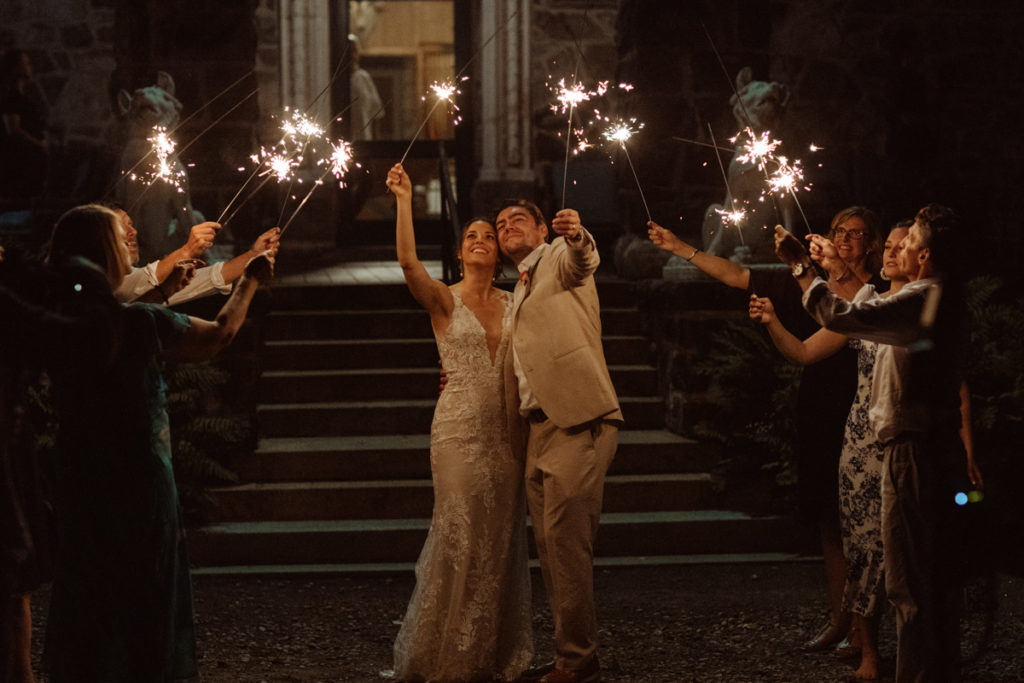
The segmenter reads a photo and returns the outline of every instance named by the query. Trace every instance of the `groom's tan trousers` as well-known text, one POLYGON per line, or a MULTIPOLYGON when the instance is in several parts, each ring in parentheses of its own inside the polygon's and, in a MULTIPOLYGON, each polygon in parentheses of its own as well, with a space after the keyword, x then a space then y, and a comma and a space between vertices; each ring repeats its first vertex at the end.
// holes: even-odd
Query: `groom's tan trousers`
POLYGON ((593 548, 601 512, 605 474, 617 449, 618 425, 600 419, 573 429, 561 429, 548 419, 530 420, 525 473, 527 499, 545 586, 553 615, 557 668, 578 669, 587 663, 596 651, 598 634, 593 588, 593 548))

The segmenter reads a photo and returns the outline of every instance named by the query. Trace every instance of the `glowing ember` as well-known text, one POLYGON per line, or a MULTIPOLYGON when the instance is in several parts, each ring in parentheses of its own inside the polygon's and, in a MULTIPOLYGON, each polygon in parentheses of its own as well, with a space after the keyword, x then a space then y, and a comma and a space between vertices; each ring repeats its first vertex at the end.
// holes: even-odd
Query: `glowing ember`
POLYGON ((575 82, 570 86, 566 86, 564 77, 558 83, 558 88, 556 98, 560 104, 552 105, 551 110, 557 113, 566 114, 582 102, 589 100, 594 93, 588 92, 580 82, 575 82))
POLYGON ((771 140, 769 131, 764 131, 759 138, 748 127, 745 131, 750 138, 743 146, 743 153, 735 158, 741 163, 754 163, 761 171, 765 170, 767 163, 774 160, 775 149, 781 144, 781 140, 771 140))
POLYGON ((627 141, 640 129, 643 128, 643 123, 639 124, 638 128, 635 130, 628 124, 636 123, 635 119, 630 119, 629 123, 621 121, 614 122, 603 134, 605 138, 611 141, 619 143, 624 146, 627 141))
POLYGON ((803 173, 800 160, 794 160, 791 165, 787 158, 781 156, 777 158, 778 166, 777 170, 768 177, 769 192, 775 192, 781 195, 787 192, 795 193, 798 185, 803 179, 803 173))
POLYGON ((732 210, 732 211, 720 209, 714 210, 726 221, 738 226, 743 221, 746 219, 746 213, 741 210, 732 210))
POLYGON ((327 167, 327 172, 331 173, 340 181, 343 175, 348 172, 350 163, 352 159, 352 149, 350 143, 340 139, 337 142, 332 144, 332 151, 331 155, 319 161, 318 163, 327 167))

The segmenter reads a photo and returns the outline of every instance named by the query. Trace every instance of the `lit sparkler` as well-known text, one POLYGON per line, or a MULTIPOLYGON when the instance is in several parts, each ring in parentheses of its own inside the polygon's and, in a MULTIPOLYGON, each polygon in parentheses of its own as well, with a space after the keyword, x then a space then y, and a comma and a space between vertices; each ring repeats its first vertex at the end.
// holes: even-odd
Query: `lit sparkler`
POLYGON ((281 229, 282 235, 309 200, 316 189, 321 186, 327 175, 332 174, 339 180, 339 186, 343 186, 342 178, 348 172, 352 157, 352 151, 351 144, 339 138, 338 142, 332 143, 332 153, 328 156, 319 160, 316 164, 327 167, 322 175, 317 179, 281 229))
POLYGON ((742 240, 742 230, 740 229, 740 225, 746 218, 746 212, 741 210, 733 210, 715 209, 715 212, 721 216, 725 222, 729 222, 736 226, 742 240))
MULTIPOLYGON (((621 121, 616 121, 604 133, 604 137, 610 141, 617 142, 622 149, 632 172, 649 222, 653 220, 638 177, 630 157, 626 143, 637 131, 644 126, 641 122, 635 131, 628 123, 621 121)), ((635 119, 631 119, 629 123, 636 123, 635 119)))
MULTIPOLYGON (((459 110, 455 102, 455 96, 462 93, 457 85, 469 79, 466 75, 462 77, 446 81, 437 81, 431 84, 430 87, 436 99, 419 128, 414 135, 399 162, 403 163, 416 140, 441 102, 447 102, 450 108, 455 112, 459 110)), ((454 122, 456 126, 461 120, 461 116, 456 116, 454 122)), ((426 101, 426 95, 420 99, 426 101)))
POLYGON ((783 195, 788 192, 792 194, 796 192, 798 188, 798 184, 803 180, 803 171, 801 165, 801 161, 797 159, 790 163, 788 159, 782 155, 777 158, 778 168, 768 177, 768 183, 769 191, 783 195))
MULTIPOLYGON (((749 126, 743 131, 749 136, 742 149, 742 153, 735 158, 741 163, 753 163, 760 171, 765 171, 768 163, 776 160, 774 154, 777 147, 781 144, 781 140, 771 139, 769 131, 763 131, 761 136, 757 136, 749 126)), ((730 140, 735 142, 737 138, 735 137, 730 140)))
POLYGON ((740 239, 741 246, 745 244, 742 227, 742 223, 746 217, 746 213, 737 208, 735 197, 729 184, 727 172, 721 158, 715 138, 712 126, 709 122, 707 125, 713 148, 715 149, 715 154, 726 188, 727 195, 731 205, 730 209, 716 209, 716 212, 723 217, 724 222, 730 222, 735 226, 740 239))

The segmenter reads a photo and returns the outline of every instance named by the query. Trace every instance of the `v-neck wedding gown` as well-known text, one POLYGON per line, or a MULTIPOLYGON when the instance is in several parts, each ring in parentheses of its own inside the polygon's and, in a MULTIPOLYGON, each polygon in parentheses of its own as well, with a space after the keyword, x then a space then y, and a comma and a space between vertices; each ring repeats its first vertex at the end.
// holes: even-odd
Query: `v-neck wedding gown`
POLYGON ((414 681, 470 681, 515 680, 531 662, 533 651, 522 463, 512 452, 507 428, 503 384, 505 357, 510 351, 512 296, 507 293, 500 342, 492 362, 483 325, 453 290, 454 308, 448 329, 434 336, 449 380, 437 403, 431 430, 431 465, 435 503, 427 539, 416 565, 416 585, 394 646, 395 679, 414 681))

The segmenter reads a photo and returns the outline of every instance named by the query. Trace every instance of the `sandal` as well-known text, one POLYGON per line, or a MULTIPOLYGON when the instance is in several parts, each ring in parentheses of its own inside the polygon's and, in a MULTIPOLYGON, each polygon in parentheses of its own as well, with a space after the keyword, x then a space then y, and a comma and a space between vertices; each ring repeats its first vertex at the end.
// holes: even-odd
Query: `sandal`
POLYGON ((802 650, 809 652, 815 652, 827 650, 843 639, 843 630, 831 621, 824 626, 816 636, 804 644, 802 650))

